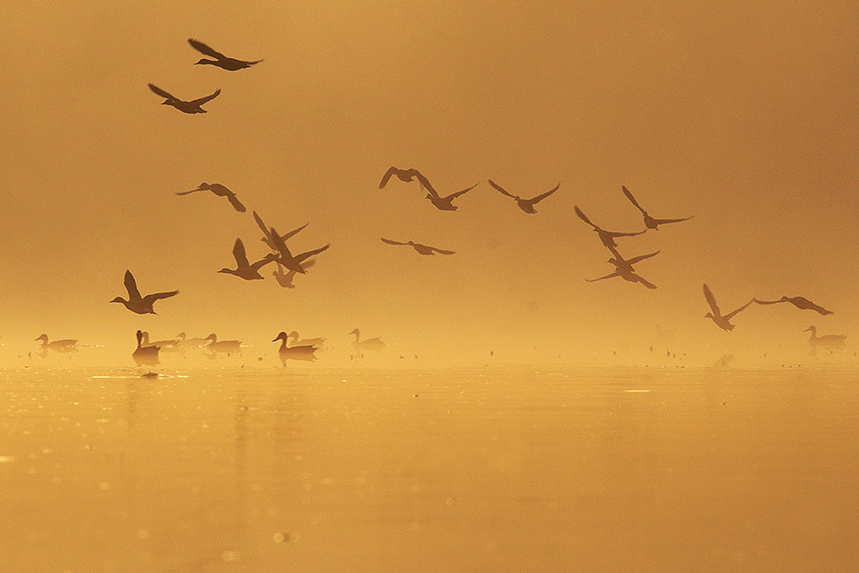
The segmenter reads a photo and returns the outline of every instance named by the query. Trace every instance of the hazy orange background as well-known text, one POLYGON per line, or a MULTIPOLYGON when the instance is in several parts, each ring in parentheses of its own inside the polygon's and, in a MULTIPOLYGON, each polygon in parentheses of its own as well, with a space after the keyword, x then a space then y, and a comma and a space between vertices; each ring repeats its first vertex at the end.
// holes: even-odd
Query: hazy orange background
POLYGON ((31 340, 42 333, 131 352, 137 327, 161 339, 182 332, 246 340, 258 354, 274 352, 273 335, 294 329, 345 346, 354 327, 390 342, 391 352, 435 360, 520 360, 609 361, 625 354, 646 358, 651 343, 710 363, 726 351, 751 360, 766 351, 806 356, 807 326, 849 335, 846 356, 853 357, 859 277, 856 180, 859 107, 859 7, 855 2, 721 3, 716 7, 676 2, 377 2, 201 3, 36 2, 8 9, 0 46, 6 57, 0 114, 0 197, 4 201, 0 335, 6 357, 37 347, 31 340), (299 251, 332 243, 292 291, 272 280, 246 282, 214 271, 234 264, 230 249, 241 236, 253 261, 266 253, 250 210, 282 231, 310 223, 289 245, 299 251), (620 192, 625 184, 654 217, 696 217, 619 243, 625 257, 662 250, 636 268, 657 290, 615 279, 590 285, 583 280, 609 273, 608 252, 572 211, 576 203, 600 226, 624 232, 643 229, 640 215, 620 192), (709 321, 700 285, 707 281, 725 313, 751 299, 801 295, 837 312, 828 318, 782 305, 750 308, 735 319, 736 331, 726 334, 709 321), (380 192, 377 183, 390 165, 420 169, 443 195, 482 182, 449 213, 434 209, 416 186, 395 181, 380 192), (134 272, 142 293, 179 289, 180 296, 156 303, 157 316, 137 316, 108 300, 125 293, 121 279, 126 268, 134 272), (185 41, 195 37, 232 57, 265 62, 237 73, 194 64, 200 56, 185 41), (149 81, 186 100, 223 90, 204 115, 188 116, 166 106, 145 86, 149 81), (527 215, 485 183, 488 178, 525 197, 542 193, 561 181, 560 190, 527 215), (243 215, 212 194, 174 195, 204 181, 224 183, 249 207, 243 215), (381 244, 382 237, 456 250, 454 257, 422 257, 410 249, 381 244))

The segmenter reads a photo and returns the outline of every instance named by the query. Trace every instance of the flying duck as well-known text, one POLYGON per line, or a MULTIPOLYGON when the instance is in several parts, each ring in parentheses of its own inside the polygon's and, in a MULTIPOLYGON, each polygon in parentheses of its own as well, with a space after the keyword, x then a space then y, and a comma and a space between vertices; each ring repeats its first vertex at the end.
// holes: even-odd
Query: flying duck
POLYGON ((305 260, 315 255, 324 251, 330 247, 330 243, 322 247, 293 256, 286 245, 283 236, 279 235, 272 226, 269 230, 272 239, 277 248, 278 254, 275 260, 288 269, 301 274, 306 274, 305 267, 301 265, 305 260))
POLYGON ((452 251, 439 249, 431 246, 425 245, 411 241, 405 242, 399 242, 383 238, 380 239, 384 242, 391 245, 412 246, 420 255, 433 255, 436 253, 447 255, 456 254, 452 251))
POLYGON ((615 232, 607 231, 593 224, 590 220, 581 210, 581 209, 574 205, 574 209, 579 218, 592 227, 597 234, 603 244, 608 248, 616 248, 617 244, 614 239, 617 237, 627 237, 640 235, 647 231, 627 233, 615 232))
POLYGON ((203 182, 196 188, 189 191, 176 192, 177 195, 185 195, 199 191, 212 191, 216 196, 227 197, 232 206, 239 212, 245 212, 246 208, 238 199, 234 193, 223 185, 216 183, 210 184, 203 182))
POLYGON ((523 199, 516 195, 511 194, 491 180, 488 180, 489 184, 504 195, 513 198, 516 202, 520 209, 527 213, 532 214, 537 213, 533 206, 538 202, 554 193, 559 188, 560 183, 549 191, 529 199, 523 199))
POLYGON ((705 297, 710 307, 712 312, 708 312, 704 318, 711 318, 716 325, 727 332, 734 329, 734 325, 730 323, 730 319, 750 305, 754 299, 730 313, 722 315, 717 304, 714 296, 708 286, 704 283, 703 288, 705 297))
POLYGON ((240 238, 236 238, 233 250, 233 255, 236 261, 237 267, 236 269, 223 268, 216 272, 220 273, 231 274, 246 280, 264 279, 264 277, 258 272, 262 267, 274 261, 277 255, 271 253, 267 255, 262 259, 252 264, 249 263, 243 243, 240 238))
POLYGON ((127 269, 124 278, 124 284, 128 294, 128 301, 118 296, 109 302, 113 303, 120 303, 124 304, 126 308, 138 314, 156 314, 153 308, 153 304, 158 300, 171 297, 178 294, 179 290, 150 294, 145 296, 141 296, 133 276, 127 269))
MULTIPOLYGON (((293 270, 289 270, 285 273, 283 267, 277 262, 277 269, 272 274, 275 278, 280 286, 284 288, 295 288, 293 281, 297 272, 293 270)), ((315 264, 315 259, 310 259, 300 265, 303 269, 307 269, 315 264)))
MULTIPOLYGON (((261 239, 272 251, 277 252, 278 248, 275 240, 269 228, 265 224, 256 211, 252 211, 253 215, 256 222, 263 233, 263 238, 261 239)), ((280 237, 285 241, 287 240, 305 228, 309 223, 306 224, 286 234, 280 237)))
POLYGON ((190 101, 184 101, 179 99, 162 89, 149 82, 148 86, 151 90, 158 95, 166 99, 161 105, 170 105, 187 114, 208 113, 201 106, 216 97, 222 92, 219 88, 211 95, 190 101))
POLYGON ((474 188, 477 184, 461 191, 443 197, 438 194, 425 176, 415 169, 400 169, 392 166, 385 174, 380 182, 379 189, 383 188, 391 177, 395 175, 403 182, 410 182, 417 179, 422 189, 426 189, 429 193, 425 196, 435 206, 440 210, 453 211, 457 210, 457 206, 453 205, 452 201, 458 197, 474 188))
POLYGON ((204 64, 212 65, 230 71, 235 71, 247 68, 264 60, 250 61, 244 61, 228 57, 221 53, 216 51, 204 43, 190 37, 187 42, 194 48, 205 55, 216 59, 212 60, 203 58, 196 62, 195 65, 204 64))
POLYGON ((795 297, 790 297, 784 296, 777 300, 767 301, 762 301, 755 298, 752 300, 759 304, 768 305, 786 302, 793 304, 796 307, 803 310, 812 310, 817 312, 822 315, 826 315, 833 314, 833 312, 825 309, 803 297, 799 296, 795 297))
POLYGON ((639 204, 628 189, 624 186, 622 186, 622 191, 638 210, 640 210, 644 218, 645 226, 649 229, 658 230, 658 225, 665 224, 685 221, 692 218, 692 216, 684 218, 674 219, 656 219, 650 216, 639 204))

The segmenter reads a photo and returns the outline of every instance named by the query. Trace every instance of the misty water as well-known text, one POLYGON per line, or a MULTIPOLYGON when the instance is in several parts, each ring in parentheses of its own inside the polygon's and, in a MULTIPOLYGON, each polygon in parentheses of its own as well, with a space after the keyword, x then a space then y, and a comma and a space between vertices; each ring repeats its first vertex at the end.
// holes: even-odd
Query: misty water
POLYGON ((487 571, 853 571, 859 560, 859 386, 855 367, 744 370, 482 366, 431 369, 323 368, 303 364, 287 368, 227 368, 159 369, 157 378, 135 368, 63 368, 36 363, 0 373, 0 570, 22 572, 487 571))

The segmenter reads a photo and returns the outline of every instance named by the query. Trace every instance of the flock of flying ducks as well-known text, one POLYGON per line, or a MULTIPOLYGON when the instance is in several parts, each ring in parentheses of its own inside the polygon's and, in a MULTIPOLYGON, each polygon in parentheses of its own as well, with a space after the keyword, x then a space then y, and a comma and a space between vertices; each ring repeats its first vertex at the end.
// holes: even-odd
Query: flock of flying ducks
MULTIPOLYGON (((264 278, 260 271, 264 267, 275 262, 277 269, 272 274, 283 288, 294 288, 293 280, 297 274, 304 274, 315 262, 313 257, 328 249, 330 244, 295 255, 289 250, 286 241, 305 228, 307 224, 281 235, 273 227, 267 226, 254 210, 252 215, 263 234, 262 240, 271 251, 251 264, 241 237, 236 239, 232 252, 237 267, 220 269, 219 273, 230 274, 245 280, 259 280, 264 278)), ((577 205, 573 208, 578 217, 593 229, 603 245, 613 256, 606 261, 615 269, 610 273, 587 282, 594 282, 617 277, 656 290, 656 285, 637 274, 633 265, 657 255, 658 251, 625 259, 619 252, 616 239, 637 236, 664 225, 688 221, 692 216, 680 218, 653 218, 626 187, 622 186, 622 193, 642 215, 645 229, 641 231, 625 232, 608 231, 593 223, 577 205)), ((212 352, 240 352, 240 341, 218 341, 214 334, 204 339, 185 340, 183 332, 180 339, 150 342, 146 332, 138 330, 136 334, 138 343, 132 357, 141 365, 157 365, 159 349, 172 350, 204 346, 212 352)), ((454 200, 475 188, 479 183, 457 192, 444 196, 438 193, 428 179, 416 169, 390 167, 379 182, 379 189, 384 189, 393 176, 405 183, 417 181, 433 206, 442 211, 457 211, 454 200)), ((811 310, 825 316, 833 313, 802 297, 786 297, 768 301, 755 298, 730 313, 722 314, 709 287, 704 283, 703 292, 711 311, 706 314, 719 328, 730 332, 734 327, 730 320, 753 303, 764 305, 788 303, 802 310, 811 310)), ((141 295, 132 273, 128 269, 123 280, 129 298, 116 297, 109 302, 120 303, 136 314, 155 314, 154 302, 178 295, 178 290, 141 295)), ((313 360, 324 339, 301 341, 295 331, 288 335, 282 331, 272 342, 280 341, 279 356, 283 364, 288 360, 313 360)), ((195 65, 211 65, 229 71, 245 70, 263 60, 250 61, 231 58, 194 39, 188 39, 188 43, 206 57, 197 61, 195 65)), ((149 82, 149 89, 164 99, 161 105, 169 105, 186 114, 206 113, 202 106, 220 95, 220 89, 209 95, 189 101, 182 100, 149 82)), ((222 184, 203 182, 195 189, 175 193, 180 196, 205 191, 226 199, 237 212, 244 213, 247 209, 234 192, 222 184)), ((558 191, 560 183, 548 191, 530 198, 523 198, 508 191, 490 179, 488 184, 503 195, 514 200, 519 208, 527 214, 536 214, 535 205, 558 191)), ((409 246, 422 255, 454 255, 454 251, 434 247, 409 240, 405 242, 381 238, 386 245, 409 246)), ((832 350, 843 347, 846 337, 839 335, 817 336, 815 327, 811 325, 811 346, 832 350)), ((50 342, 44 334, 35 340, 43 342, 39 350, 44 353, 49 349, 60 352, 75 350, 76 340, 61 340, 50 342)), ((355 337, 353 344, 359 357, 364 350, 380 350, 385 344, 378 338, 361 341, 360 331, 356 329, 351 332, 355 337)))

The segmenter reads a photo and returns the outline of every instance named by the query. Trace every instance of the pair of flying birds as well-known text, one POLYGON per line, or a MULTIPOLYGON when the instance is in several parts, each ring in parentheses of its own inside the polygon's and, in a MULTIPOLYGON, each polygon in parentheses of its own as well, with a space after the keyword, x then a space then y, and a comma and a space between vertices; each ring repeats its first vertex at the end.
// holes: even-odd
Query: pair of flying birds
MULTIPOLYGON (((188 39, 188 44, 210 58, 201 58, 196 64, 210 65, 230 71, 235 71, 247 68, 258 63, 263 60, 251 61, 239 60, 225 55, 213 49, 204 43, 194 39, 188 39)), ((187 114, 195 114, 208 112, 201 106, 215 98, 221 93, 220 89, 207 96, 189 101, 182 100, 149 82, 149 89, 166 100, 161 105, 169 105, 187 114)))
POLYGON ((722 315, 713 294, 707 285, 704 283, 703 288, 704 295, 707 302, 711 309, 704 317, 709 318, 720 328, 726 331, 731 331, 735 326, 729 321, 740 312, 745 309, 753 303, 764 305, 769 305, 781 303, 788 303, 802 310, 812 310, 822 315, 826 315, 833 314, 833 312, 822 307, 801 296, 792 297, 784 296, 777 300, 763 301, 754 297, 747 303, 735 310, 727 314, 722 315))

